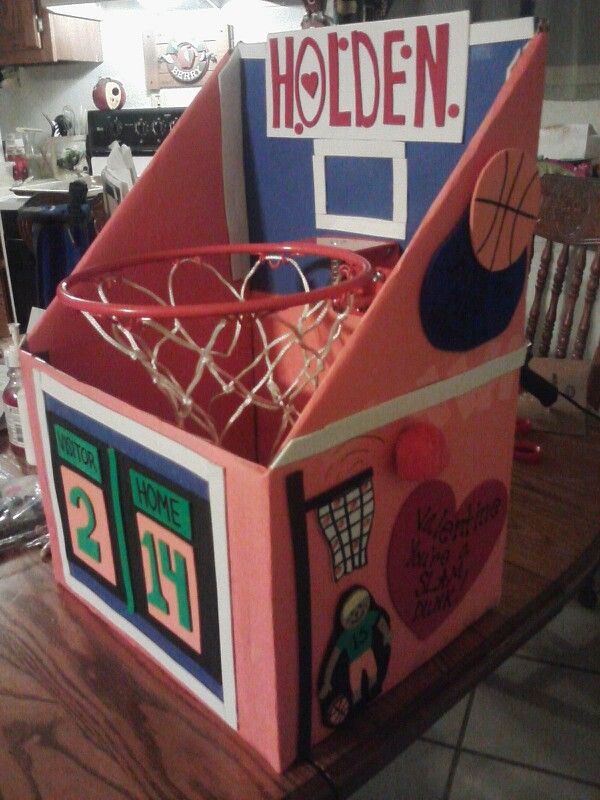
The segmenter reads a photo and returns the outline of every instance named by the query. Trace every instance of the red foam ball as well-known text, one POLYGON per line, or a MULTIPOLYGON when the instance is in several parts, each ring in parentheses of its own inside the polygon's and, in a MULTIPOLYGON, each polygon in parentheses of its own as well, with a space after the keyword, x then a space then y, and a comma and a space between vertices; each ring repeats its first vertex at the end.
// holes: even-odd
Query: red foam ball
POLYGON ((439 475, 447 466, 449 462, 449 452, 446 440, 442 431, 433 424, 422 422, 416 422, 401 431, 395 446, 395 464, 397 473, 400 479, 410 481, 421 481, 431 479, 439 475))

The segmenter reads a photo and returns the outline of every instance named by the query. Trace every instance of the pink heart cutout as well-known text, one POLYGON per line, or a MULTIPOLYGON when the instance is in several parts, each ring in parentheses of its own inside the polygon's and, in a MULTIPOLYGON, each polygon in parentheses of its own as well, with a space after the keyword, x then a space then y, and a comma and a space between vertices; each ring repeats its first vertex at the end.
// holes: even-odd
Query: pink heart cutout
POLYGON ((392 532, 388 554, 387 572, 389 592, 395 608, 401 619, 420 640, 427 638, 444 622, 468 592, 483 568, 503 528, 507 511, 507 490, 503 483, 494 479, 481 483, 470 493, 457 511, 455 493, 446 482, 434 480, 422 483, 411 493, 398 513, 392 532))
POLYGON ((309 73, 304 73, 301 77, 301 83, 303 87, 307 92, 311 98, 314 98, 316 94, 318 86, 318 76, 316 72, 309 73))

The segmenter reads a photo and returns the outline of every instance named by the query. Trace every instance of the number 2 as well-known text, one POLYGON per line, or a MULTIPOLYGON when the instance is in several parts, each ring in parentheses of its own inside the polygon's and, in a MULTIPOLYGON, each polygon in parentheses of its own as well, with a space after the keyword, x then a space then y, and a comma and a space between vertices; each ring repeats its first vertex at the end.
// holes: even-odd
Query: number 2
POLYGON ((77 528, 76 533, 78 548, 89 557, 98 562, 101 561, 99 544, 90 538, 96 527, 96 519, 92 502, 84 490, 80 487, 73 487, 70 492, 69 497, 70 502, 75 508, 79 508, 83 504, 88 516, 87 521, 84 525, 77 528))

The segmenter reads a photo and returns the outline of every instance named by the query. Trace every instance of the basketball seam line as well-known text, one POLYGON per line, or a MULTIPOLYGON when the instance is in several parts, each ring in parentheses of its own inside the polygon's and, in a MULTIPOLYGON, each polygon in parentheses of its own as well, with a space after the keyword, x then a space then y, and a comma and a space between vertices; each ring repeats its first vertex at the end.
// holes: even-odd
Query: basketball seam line
POLYGON ((537 220, 536 215, 525 212, 516 207, 496 201, 491 199, 485 198, 476 198, 476 202, 488 204, 493 205, 506 210, 511 211, 517 215, 523 216, 532 219, 537 220))

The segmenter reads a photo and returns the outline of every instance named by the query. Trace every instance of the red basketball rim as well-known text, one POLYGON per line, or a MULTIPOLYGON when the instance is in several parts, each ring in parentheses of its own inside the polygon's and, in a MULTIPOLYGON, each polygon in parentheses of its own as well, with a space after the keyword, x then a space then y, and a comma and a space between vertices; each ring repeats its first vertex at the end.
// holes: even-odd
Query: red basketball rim
POLYGON ((373 291, 372 268, 368 260, 356 253, 342 248, 299 243, 270 244, 264 243, 249 243, 212 246, 200 248, 154 253, 100 265, 73 274, 57 286, 57 298, 64 306, 96 316, 135 319, 145 318, 164 319, 198 317, 218 317, 277 311, 330 299, 337 299, 353 294, 368 295, 373 291), (142 305, 107 303, 79 296, 72 291, 81 285, 119 274, 128 268, 145 263, 170 262, 196 257, 228 255, 232 254, 249 254, 261 260, 274 257, 316 256, 329 258, 340 262, 352 272, 352 276, 336 284, 304 292, 278 295, 265 295, 247 300, 184 305, 142 305))

